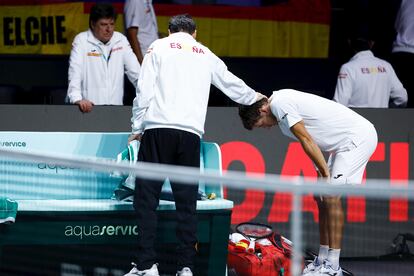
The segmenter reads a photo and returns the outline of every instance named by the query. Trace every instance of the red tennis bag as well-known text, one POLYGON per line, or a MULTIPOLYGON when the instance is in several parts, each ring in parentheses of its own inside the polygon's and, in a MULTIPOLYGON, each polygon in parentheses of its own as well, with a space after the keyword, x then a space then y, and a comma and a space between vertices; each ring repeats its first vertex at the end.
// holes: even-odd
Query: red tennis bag
POLYGON ((238 276, 290 276, 291 254, 292 251, 290 241, 278 234, 273 232, 270 226, 253 223, 241 223, 236 228, 236 233, 231 234, 228 246, 228 257, 227 262, 229 270, 232 270, 238 276))

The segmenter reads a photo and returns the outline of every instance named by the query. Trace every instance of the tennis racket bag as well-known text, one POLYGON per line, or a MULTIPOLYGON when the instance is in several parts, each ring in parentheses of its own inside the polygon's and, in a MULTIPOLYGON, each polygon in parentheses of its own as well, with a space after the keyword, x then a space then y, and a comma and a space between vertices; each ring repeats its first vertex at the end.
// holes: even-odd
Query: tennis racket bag
POLYGON ((291 254, 291 242, 273 231, 271 226, 255 223, 242 223, 236 226, 236 232, 230 235, 228 247, 228 257, 227 262, 229 271, 233 271, 233 274, 239 276, 290 276, 291 254))

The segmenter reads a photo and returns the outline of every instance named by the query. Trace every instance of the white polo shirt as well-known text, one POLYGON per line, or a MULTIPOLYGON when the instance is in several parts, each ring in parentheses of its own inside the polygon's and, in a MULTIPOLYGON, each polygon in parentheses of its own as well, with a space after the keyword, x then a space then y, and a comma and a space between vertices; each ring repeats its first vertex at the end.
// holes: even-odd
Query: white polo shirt
POLYGON ((140 44, 142 54, 145 55, 150 44, 158 38, 158 29, 156 17, 152 3, 152 0, 125 0, 124 10, 125 24, 126 29, 133 27, 138 27, 138 40, 140 44))
POLYGON ((273 93, 270 105, 272 113, 276 116, 279 126, 283 134, 296 140, 296 136, 289 129, 297 123, 303 120, 305 128, 322 151, 330 152, 334 152, 347 149, 352 146, 357 146, 361 144, 366 137, 366 128, 372 129, 372 124, 366 119, 352 110, 342 105, 330 100, 312 94, 306 93, 291 89, 283 89, 273 93))
POLYGON ((375 57, 370 50, 359 52, 352 57, 350 61, 342 66, 339 73, 335 92, 333 100, 346 106, 353 107, 388 108, 390 100, 397 106, 404 107, 407 103, 408 98, 406 89, 403 86, 391 65, 386 61, 375 57))

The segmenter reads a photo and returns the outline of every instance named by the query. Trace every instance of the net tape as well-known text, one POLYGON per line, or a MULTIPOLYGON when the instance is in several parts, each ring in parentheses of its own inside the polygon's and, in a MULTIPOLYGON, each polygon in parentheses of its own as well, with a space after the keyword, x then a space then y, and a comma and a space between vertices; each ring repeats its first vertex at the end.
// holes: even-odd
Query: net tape
POLYGON ((126 162, 117 163, 116 160, 106 159, 97 159, 55 154, 46 154, 38 152, 32 152, 13 150, 0 149, 1 156, 17 160, 22 160, 30 162, 37 161, 51 163, 58 165, 109 173, 120 172, 127 174, 132 173, 138 177, 156 180, 163 180, 167 178, 174 181, 191 184, 197 183, 200 181, 219 186, 223 185, 230 188, 260 190, 272 192, 276 191, 283 192, 290 192, 301 195, 310 193, 319 194, 335 194, 362 195, 370 197, 387 199, 391 197, 402 197, 414 200, 414 181, 409 181, 403 180, 399 181, 393 180, 393 185, 390 185, 391 180, 377 179, 367 179, 365 185, 329 185, 322 181, 313 182, 311 183, 301 176, 289 177, 272 174, 247 173, 236 171, 228 171, 223 175, 216 170, 203 170, 202 172, 197 168, 159 164, 140 162, 133 164, 126 162))

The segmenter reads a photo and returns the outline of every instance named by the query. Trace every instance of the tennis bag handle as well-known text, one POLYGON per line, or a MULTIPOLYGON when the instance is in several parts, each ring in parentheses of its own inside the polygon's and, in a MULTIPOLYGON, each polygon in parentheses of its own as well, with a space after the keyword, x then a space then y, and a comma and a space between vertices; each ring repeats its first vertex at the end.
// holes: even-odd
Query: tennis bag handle
POLYGON ((291 257, 292 253, 292 251, 291 242, 277 233, 273 230, 272 226, 266 224, 253 222, 245 222, 243 223, 239 223, 236 227, 236 232, 237 232, 250 239, 251 237, 252 236, 247 233, 246 233, 241 230, 245 226, 253 226, 251 227, 257 226, 262 227, 268 229, 267 232, 263 233, 261 237, 254 237, 257 239, 266 238, 270 240, 274 246, 275 246, 281 250, 289 257, 291 257))

